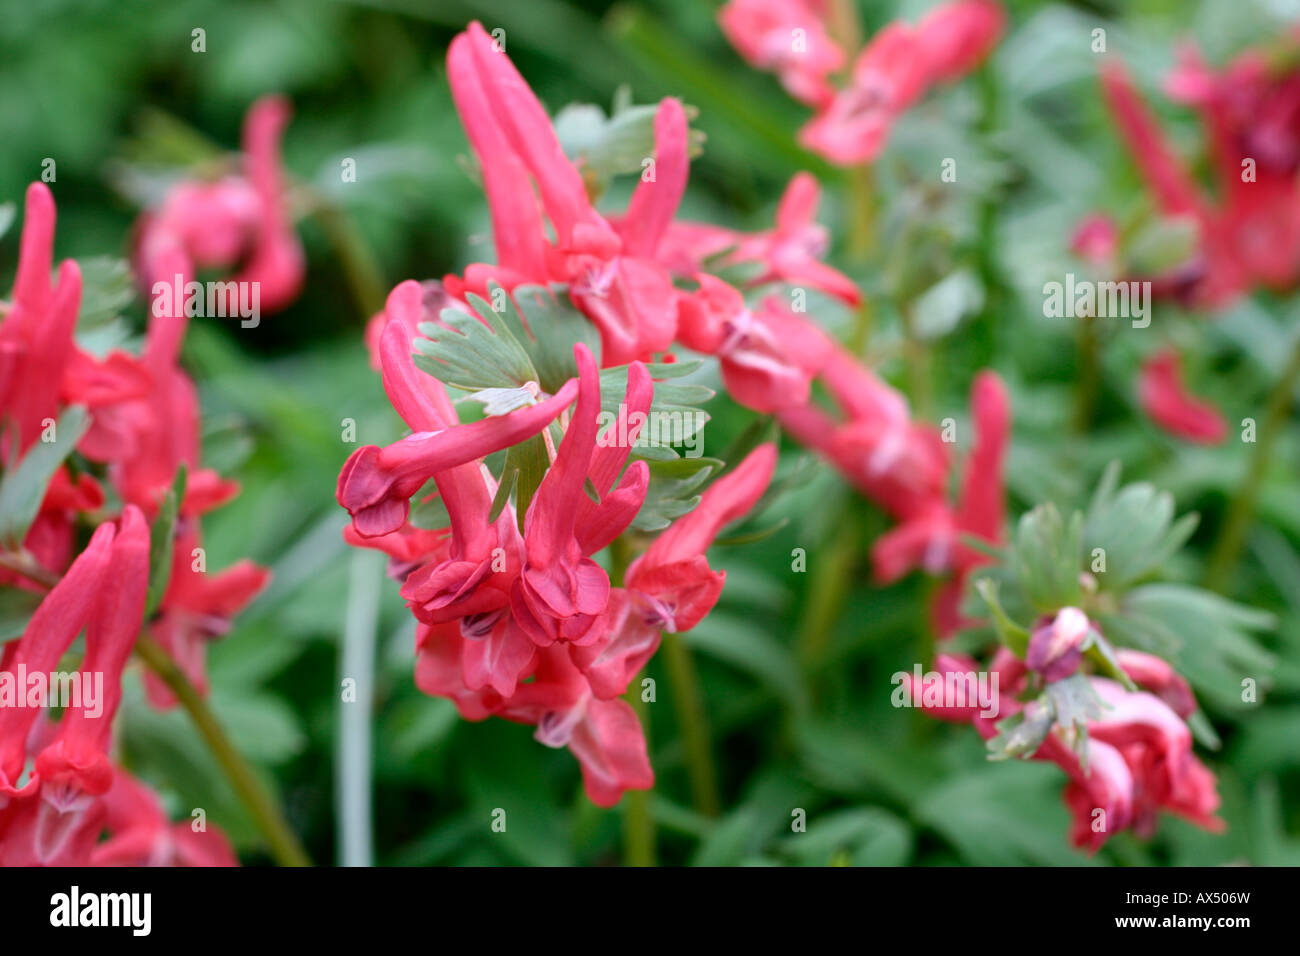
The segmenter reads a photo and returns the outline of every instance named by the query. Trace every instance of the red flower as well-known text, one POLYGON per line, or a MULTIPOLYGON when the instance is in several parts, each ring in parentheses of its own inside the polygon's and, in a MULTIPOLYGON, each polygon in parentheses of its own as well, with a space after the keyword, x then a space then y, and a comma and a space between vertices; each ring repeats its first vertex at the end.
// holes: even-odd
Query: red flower
MULTIPOLYGON (((1212 73, 1190 48, 1168 83, 1171 95, 1201 110, 1217 186, 1215 197, 1205 195, 1168 143, 1121 63, 1108 63, 1101 75, 1103 90, 1115 120, 1162 214, 1190 217, 1199 229, 1199 248, 1190 262, 1153 282, 1153 293, 1174 297, 1194 307, 1221 308, 1257 285, 1281 291, 1294 285, 1300 274, 1300 191, 1295 178, 1300 165, 1300 72, 1280 57, 1273 62, 1255 50, 1244 53, 1222 73, 1212 73)), ((1294 33, 1284 40, 1290 50, 1297 46, 1294 33)))
POLYGON ((829 37, 825 22, 825 3, 821 0, 729 0, 718 12, 718 22, 727 38, 746 61, 758 68, 775 72, 790 95, 811 106, 821 106, 834 95, 828 77, 841 69, 845 61, 843 52, 829 37))
POLYGON ((1168 349, 1154 354, 1144 362, 1139 379, 1139 399, 1143 411, 1160 427, 1185 440, 1205 444, 1219 444, 1227 437, 1227 424, 1215 407, 1190 395, 1182 384, 1179 357, 1175 351, 1168 349))
POLYGON ((686 117, 679 101, 663 99, 655 120, 656 149, 654 176, 639 183, 622 224, 616 229, 590 205, 580 172, 564 154, 545 111, 503 51, 499 49, 477 21, 453 40, 448 55, 448 72, 457 108, 479 161, 491 209, 499 264, 469 266, 463 280, 451 275, 444 280, 453 294, 462 295, 468 290, 482 292, 490 278, 509 290, 522 283, 567 282, 573 302, 600 329, 604 364, 623 364, 669 347, 675 335, 674 293, 670 276, 656 258, 657 247, 684 193, 688 170, 686 117), (547 236, 542 212, 554 233, 554 242, 547 236))
POLYGON ((1005 21, 1000 5, 989 0, 958 0, 933 9, 916 27, 895 20, 874 35, 855 60, 849 85, 839 91, 799 133, 799 142, 833 162, 845 166, 873 161, 881 152, 896 120, 934 84, 954 81, 972 70, 987 57, 1001 36, 1005 21))
POLYGON ((288 101, 279 97, 264 97, 250 107, 243 126, 243 168, 240 175, 232 175, 211 183, 185 181, 170 189, 158 210, 142 216, 136 256, 145 285, 151 289, 157 281, 172 282, 175 276, 160 257, 166 249, 175 249, 200 267, 240 267, 233 281, 258 284, 260 308, 273 312, 286 307, 299 294, 305 274, 304 256, 289 215, 286 184, 281 167, 280 139, 292 113, 288 101))

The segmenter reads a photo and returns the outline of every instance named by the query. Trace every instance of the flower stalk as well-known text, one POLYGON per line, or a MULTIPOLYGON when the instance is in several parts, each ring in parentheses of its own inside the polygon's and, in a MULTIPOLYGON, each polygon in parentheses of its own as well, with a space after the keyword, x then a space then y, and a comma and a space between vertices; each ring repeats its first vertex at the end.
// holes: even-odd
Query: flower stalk
POLYGON ((275 802, 257 778, 252 768, 231 742, 208 704, 186 676, 163 649, 147 635, 141 634, 135 643, 135 651, 148 668, 164 682, 190 716, 197 730, 215 757, 233 788, 267 842, 268 849, 278 864, 285 866, 311 866, 310 859, 275 802))

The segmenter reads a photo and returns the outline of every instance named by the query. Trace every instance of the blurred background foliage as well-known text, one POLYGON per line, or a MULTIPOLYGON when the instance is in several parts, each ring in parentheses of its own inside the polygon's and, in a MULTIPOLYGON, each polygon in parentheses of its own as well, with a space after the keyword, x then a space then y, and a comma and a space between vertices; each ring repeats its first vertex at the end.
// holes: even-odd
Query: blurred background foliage
MULTIPOLYGON (((403 278, 434 278, 491 255, 486 204, 463 159, 468 150, 449 96, 443 60, 448 39, 471 18, 506 30, 509 54, 552 112, 573 101, 609 105, 624 85, 638 104, 675 94, 697 108, 705 139, 682 215, 747 229, 767 227, 784 183, 800 168, 815 171, 827 187, 821 218, 836 236, 831 259, 861 282, 877 312, 865 355, 902 387, 901 309, 907 309, 932 344, 927 386, 913 403, 933 421, 952 416, 966 435, 966 391, 978 367, 996 367, 1011 388, 1016 429, 1007 474, 1012 515, 1045 500, 1079 508, 1107 462, 1122 459, 1127 480, 1151 480, 1204 520, 1175 571, 1194 581, 1250 446, 1197 449, 1169 440, 1137 414, 1134 378, 1139 357, 1170 338, 1182 345, 1192 381, 1234 421, 1258 414, 1300 321, 1300 301, 1257 296, 1210 321, 1161 309, 1149 333, 1105 338, 1090 430, 1073 432, 1080 351, 1070 322, 1042 318, 1042 282, 1075 268, 1066 247, 1072 225, 1095 208, 1137 221, 1148 215, 1142 190, 1099 101, 1090 33, 1100 25, 1149 91, 1173 62, 1176 40, 1194 37, 1213 63, 1269 38, 1300 12, 1289 0, 1124 0, 1052 4, 1011 0, 1011 29, 987 68, 912 110, 876 168, 874 243, 863 256, 847 255, 850 176, 801 151, 793 136, 807 113, 727 47, 707 0, 218 0, 5 0, 0 34, 0 203, 18 201, 46 157, 57 161, 58 256, 126 256, 144 173, 216 147, 236 148, 243 111, 258 94, 281 90, 296 104, 285 145, 287 169, 318 201, 342 209, 342 234, 376 262, 380 293, 403 278), (960 158, 957 188, 934 188, 945 156, 960 158), (356 159, 357 182, 340 182, 341 159, 356 159), (193 29, 206 30, 206 53, 191 52, 193 29)), ((1209 711, 1224 742, 1207 760, 1219 775, 1228 833, 1215 837, 1168 817, 1149 843, 1123 833, 1093 859, 1068 849, 1061 772, 1048 765, 988 762, 977 734, 890 706, 891 674, 933 657, 924 608, 932 583, 916 575, 886 590, 871 586, 866 550, 885 520, 824 467, 813 468, 773 512, 789 520, 773 537, 714 551, 729 580, 719 608, 686 639, 699 667, 724 808, 714 819, 694 811, 663 653, 649 665, 660 691, 649 724, 661 861, 709 864, 1137 864, 1300 863, 1300 486, 1294 423, 1276 448, 1248 548, 1229 595, 1281 617, 1266 641, 1279 662, 1260 708, 1209 711), (808 834, 791 835, 791 807, 807 810, 808 834), (791 572, 791 549, 806 549, 808 573, 791 572)), ((376 555, 346 550, 333 484, 346 453, 340 422, 354 418, 360 442, 385 443, 401 434, 360 339, 371 297, 348 283, 337 218, 310 215, 300 223, 311 265, 306 291, 295 305, 251 330, 215 320, 193 321, 183 357, 202 389, 206 463, 240 480, 244 494, 204 521, 211 568, 247 555, 273 568, 274 584, 211 651, 213 703, 235 739, 279 793, 315 861, 336 861, 336 756, 344 620, 377 600, 377 665, 373 713, 375 858, 381 864, 603 864, 619 860, 619 812, 594 809, 582 794, 575 760, 536 744, 525 726, 461 722, 450 702, 423 697, 412 684, 413 623, 376 555), (508 809, 507 833, 489 829, 495 807, 508 809)), ((127 764, 165 792, 177 814, 199 805, 236 840, 247 863, 265 861, 256 833, 183 715, 146 709, 134 684, 121 740, 127 764)), ((720 454, 755 418, 720 395, 710 403, 705 454, 720 454)), ((1194 117, 1154 96, 1159 114, 1181 147, 1200 141, 1194 117)), ((861 2, 868 30, 931 4, 861 2)), ((847 335, 852 316, 819 299, 812 311, 829 329, 847 335)), ((127 334, 144 328, 139 297, 118 311, 127 334)), ((18 230, 0 240, 0 272, 12 275, 18 230)), ((631 185, 617 182, 606 200, 619 209, 631 185)))

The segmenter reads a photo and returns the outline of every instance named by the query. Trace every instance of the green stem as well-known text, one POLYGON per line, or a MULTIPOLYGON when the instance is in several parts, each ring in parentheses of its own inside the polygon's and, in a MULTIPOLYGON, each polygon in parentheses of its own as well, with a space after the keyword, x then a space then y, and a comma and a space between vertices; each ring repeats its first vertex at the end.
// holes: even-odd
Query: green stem
POLYGON ((60 576, 46 569, 28 552, 23 550, 12 552, 0 552, 0 568, 5 568, 47 588, 53 588, 60 581, 60 576))
MULTIPOLYGON (((623 804, 624 865, 636 867, 656 867, 656 842, 655 827, 650 805, 652 790, 629 790, 624 793, 623 804)), ((641 698, 638 685, 634 683, 624 697, 632 707, 646 734, 648 747, 649 743, 648 724, 649 708, 641 698)))
MULTIPOLYGON (((625 866, 656 866, 656 841, 654 820, 651 811, 651 790, 628 790, 623 795, 623 822, 624 862, 625 866)), ((632 557, 629 542, 621 536, 611 544, 611 585, 622 586, 625 574, 632 557)), ((634 711, 643 729, 648 750, 650 739, 649 709, 641 696, 639 683, 634 680, 625 694, 625 698, 634 711)))
POLYGON ((377 262, 362 239, 353 221, 337 204, 312 192, 311 197, 311 214, 317 219, 342 267, 344 278, 362 315, 368 318, 381 310, 385 303, 387 292, 382 273, 377 262))
POLYGON ((919 419, 928 421, 933 419, 933 402, 931 384, 931 358, 928 344, 917 333, 913 312, 910 303, 901 303, 900 310, 903 322, 904 338, 904 359, 910 395, 919 419))
POLYGON ((871 300, 864 294, 854 316, 852 329, 848 344, 850 350, 854 357, 861 359, 866 353, 870 342, 873 320, 873 310, 871 300))
POLYGON ((864 164, 853 168, 849 174, 850 198, 850 210, 849 255, 852 261, 862 263, 868 259, 875 246, 875 227, 876 205, 874 172, 872 166, 864 164))
POLYGON ((695 809, 702 815, 711 818, 719 814, 721 807, 717 773, 712 751, 710 729, 692 653, 680 634, 663 634, 662 649, 672 687, 672 696, 679 729, 683 736, 687 766, 695 809))
POLYGON ((1252 518, 1257 498, 1268 468, 1277 437, 1284 427, 1300 377, 1300 340, 1299 338, 1281 378, 1268 397, 1264 417, 1258 428, 1257 439, 1248 464, 1245 478, 1230 502, 1225 519, 1213 549, 1203 583, 1206 588, 1222 593, 1226 591, 1243 547, 1252 518))
POLYGON ((861 551, 854 499, 847 499, 840 506, 840 533, 834 537, 824 558, 820 558, 818 566, 812 575, 798 626, 796 642, 800 662, 809 684, 810 695, 815 703, 819 685, 816 676, 827 653, 834 628, 851 588, 852 578, 861 551))
POLYGON ((1086 318, 1079 320, 1078 339, 1078 367, 1073 424, 1075 433, 1086 433, 1092 423, 1100 382, 1100 343, 1094 320, 1086 318))
POLYGON ((311 866, 310 859, 276 805, 255 775, 252 769, 232 744, 207 703, 163 648, 142 633, 137 639, 135 650, 144 662, 169 688, 187 712, 264 836, 273 857, 283 866, 311 866))

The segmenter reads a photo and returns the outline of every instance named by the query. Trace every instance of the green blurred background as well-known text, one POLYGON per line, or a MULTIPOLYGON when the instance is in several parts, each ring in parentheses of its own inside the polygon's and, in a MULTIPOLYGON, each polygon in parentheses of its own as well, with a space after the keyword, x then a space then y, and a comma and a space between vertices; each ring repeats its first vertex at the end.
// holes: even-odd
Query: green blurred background
MULTIPOLYGON (((337 215, 308 215, 300 224, 310 263, 305 294, 253 331, 207 319, 193 322, 183 357, 202 389, 206 463, 241 481, 243 496, 204 520, 211 568, 248 556, 274 568, 274 584, 211 651, 214 707, 276 791, 317 863, 339 859, 338 738, 344 632, 378 634, 373 716, 374 859, 383 864, 607 864, 620 859, 619 812, 594 809, 582 794, 575 760, 536 744, 525 726, 461 722, 450 702, 423 697, 412 684, 412 622, 377 556, 344 548, 333 483, 346 453, 340 421, 355 418, 362 443, 386 443, 401 434, 361 342, 368 303, 398 280, 434 278, 491 255, 486 203, 462 160, 467 149, 445 82, 446 43, 471 18, 506 30, 508 53, 552 112, 572 101, 609 105, 621 85, 640 103, 675 94, 698 109, 705 150, 694 164, 683 216, 752 230, 768 226, 783 184, 800 168, 815 171, 827 186, 821 217, 836 238, 830 261, 859 279, 877 311, 867 357, 901 387, 899 304, 906 302, 932 345, 924 414, 966 422, 966 392, 977 368, 995 366, 1011 387, 1016 427, 1007 480, 1013 516, 1043 499, 1078 506, 1108 460, 1175 493, 1181 511, 1200 510, 1203 524, 1178 571, 1190 579, 1244 467, 1245 445, 1197 450, 1162 437, 1135 410, 1135 365, 1156 340, 1117 336, 1105 342, 1093 430, 1071 435, 1077 357, 1073 330, 1041 317, 1041 283, 1072 268, 1066 247, 1072 225, 1094 208, 1137 220, 1148 214, 1138 180, 1099 103, 1089 36, 1100 25, 1149 91, 1172 62, 1176 40, 1195 37, 1213 63, 1269 38, 1297 14, 1296 3, 1237 0, 1049 4, 1009 2, 1010 31, 988 67, 910 113, 875 170, 876 246, 862 258, 845 254, 850 177, 800 150, 794 136, 808 113, 727 47, 706 0, 568 3, 561 0, 398 0, 254 2, 4 0, 0 35, 0 202, 17 202, 46 157, 57 161, 58 256, 127 256, 131 225, 160 165, 237 145, 242 111, 263 92, 288 93, 297 111, 284 142, 287 169, 337 215), (936 191, 932 172, 944 157, 959 156, 958 188, 936 191), (348 283, 347 266, 370 260, 379 285, 348 283), (341 159, 357 160, 357 183, 340 183, 341 159), (490 814, 508 808, 508 832, 492 833, 490 814), (191 52, 193 29, 206 30, 206 53, 191 52)), ((932 658, 923 607, 932 584, 916 575, 886 590, 871 586, 866 548, 887 523, 823 467, 813 467, 776 509, 789 523, 762 542, 718 548, 710 559, 729 573, 720 607, 687 639, 700 673, 725 810, 713 820, 693 811, 662 658, 649 665, 661 688, 649 725, 660 860, 671 863, 1083 864, 1300 863, 1300 488, 1294 423, 1279 445, 1232 598, 1281 615, 1268 644, 1279 660, 1263 707, 1211 712, 1225 745, 1205 759, 1219 773, 1229 831, 1217 837, 1167 818, 1151 842, 1120 834, 1094 859, 1068 849, 1061 773, 1052 766, 988 763, 978 735, 890 707, 891 674, 932 658), (790 807, 807 809, 810 833, 792 837, 790 807), (791 549, 805 548, 810 573, 790 573, 791 549)), ((1295 300, 1256 296, 1213 320, 1172 315, 1158 335, 1183 347, 1194 382, 1235 421, 1256 413, 1283 360, 1300 311, 1295 300)), ((256 833, 183 715, 146 709, 133 682, 121 736, 125 762, 162 791, 177 816, 198 805, 232 835, 247 863, 265 861, 256 833)), ((711 403, 705 454, 718 454, 755 419, 720 396, 711 403)), ((914 20, 930 3, 860 3, 867 30, 898 14, 914 20)), ((1195 118, 1160 101, 1158 111, 1182 148, 1199 142, 1195 118)), ((115 334, 139 334, 145 310, 138 299, 123 310, 115 334)), ((843 334, 852 317, 819 299, 813 314, 843 334)), ((13 275, 17 228, 0 239, 0 274, 13 275)), ((617 210, 630 187, 620 182, 606 199, 617 210)))

